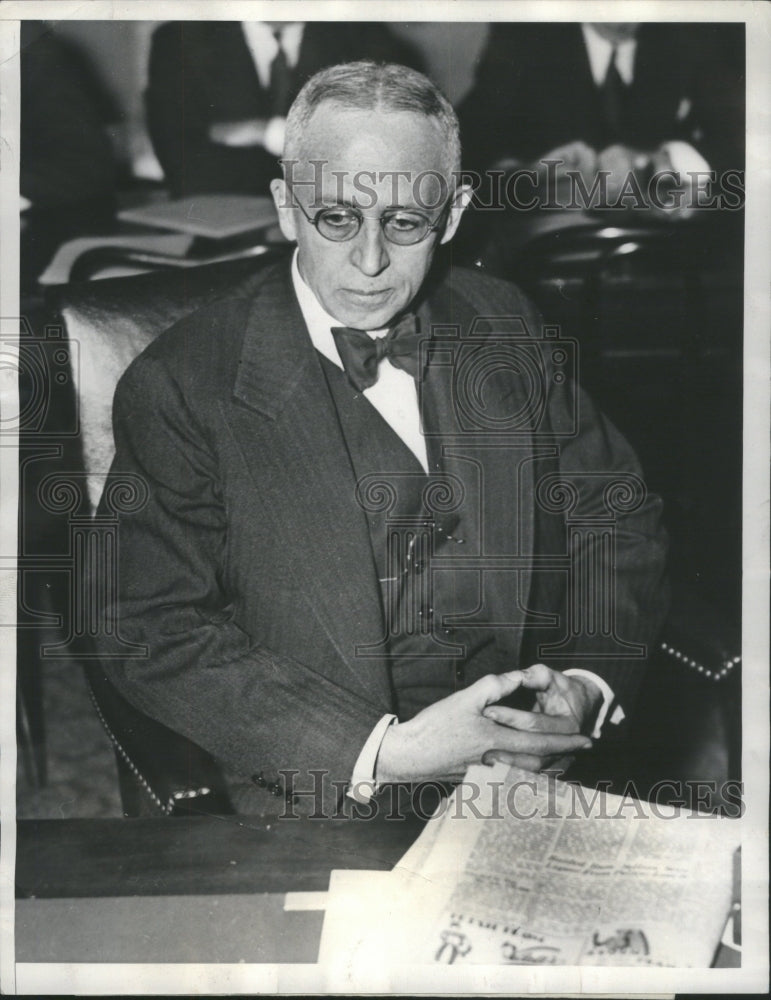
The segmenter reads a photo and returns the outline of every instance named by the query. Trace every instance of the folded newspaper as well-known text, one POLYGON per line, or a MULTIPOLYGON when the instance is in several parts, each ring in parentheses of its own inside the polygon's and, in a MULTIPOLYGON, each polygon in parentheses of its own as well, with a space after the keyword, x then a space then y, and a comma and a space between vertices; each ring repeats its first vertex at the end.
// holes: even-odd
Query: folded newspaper
POLYGON ((350 975, 365 968, 369 977, 392 966, 436 964, 582 965, 710 967, 732 904, 733 856, 740 843, 739 821, 685 811, 601 792, 512 768, 471 767, 465 778, 428 823, 420 837, 392 872, 332 872, 319 960, 322 964, 350 975))

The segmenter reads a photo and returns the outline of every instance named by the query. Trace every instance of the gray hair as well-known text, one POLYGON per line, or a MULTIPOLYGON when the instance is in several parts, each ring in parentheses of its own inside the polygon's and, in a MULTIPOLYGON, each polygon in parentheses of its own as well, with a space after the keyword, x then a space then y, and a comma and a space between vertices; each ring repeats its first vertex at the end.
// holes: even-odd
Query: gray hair
POLYGON ((318 72, 305 83, 289 110, 286 123, 284 156, 287 160, 299 158, 303 134, 313 114, 322 102, 335 102, 348 108, 364 110, 408 111, 433 118, 438 124, 445 138, 448 172, 459 171, 461 156, 459 122, 453 107, 441 92, 426 76, 405 66, 394 64, 378 64, 372 61, 357 61, 333 66, 318 72))

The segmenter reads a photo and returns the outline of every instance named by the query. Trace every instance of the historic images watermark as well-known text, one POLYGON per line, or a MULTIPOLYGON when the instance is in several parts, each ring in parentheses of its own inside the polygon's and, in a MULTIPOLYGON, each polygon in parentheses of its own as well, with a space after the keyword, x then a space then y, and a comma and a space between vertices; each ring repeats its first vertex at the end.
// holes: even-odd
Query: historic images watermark
POLYGON ((532 165, 491 169, 481 172, 470 170, 452 171, 447 175, 436 169, 413 172, 401 170, 365 170, 353 172, 332 169, 326 160, 281 160, 285 172, 287 200, 282 207, 296 207, 295 191, 303 191, 303 201, 315 208, 352 204, 360 210, 370 210, 377 205, 383 188, 389 190, 391 203, 396 206, 406 204, 405 193, 411 206, 427 212, 435 212, 443 208, 458 190, 467 190, 474 195, 474 208, 482 212, 583 211, 653 211, 661 213, 677 213, 699 211, 740 211, 745 205, 744 171, 739 169, 677 171, 671 168, 656 168, 649 160, 637 168, 618 173, 607 169, 582 171, 569 161, 557 157, 541 159, 532 165), (296 167, 302 162, 303 170, 298 173, 296 167))
POLYGON ((61 324, 47 324, 39 334, 24 317, 3 320, 1 348, 3 363, 14 367, 19 377, 19 405, 17 413, 0 419, 0 437, 18 438, 20 496, 18 553, 3 555, 15 560, 18 577, 18 628, 24 643, 32 636, 46 637, 37 644, 36 657, 80 661, 98 658, 148 657, 147 647, 122 640, 118 625, 119 517, 138 512, 148 500, 148 486, 138 475, 112 475, 83 468, 83 430, 78 389, 83 376, 78 340, 66 337, 61 324))
POLYGON ((372 782, 362 782, 356 799, 351 796, 348 782, 333 780, 325 769, 312 769, 304 773, 287 767, 279 771, 284 789, 284 807, 278 818, 283 820, 314 819, 403 820, 410 815, 426 820, 448 814, 455 819, 497 820, 584 819, 590 817, 603 820, 626 818, 672 820, 685 816, 693 819, 708 818, 717 814, 730 818, 740 818, 744 815, 743 784, 739 781, 661 779, 649 788, 639 789, 634 781, 629 780, 620 792, 611 792, 612 782, 601 780, 592 788, 556 779, 551 773, 533 775, 532 779, 509 782, 491 779, 483 786, 465 779, 453 785, 455 795, 448 795, 449 786, 439 781, 423 781, 413 786, 385 785, 377 791, 372 782), (720 799, 720 808, 715 807, 716 798, 720 799))

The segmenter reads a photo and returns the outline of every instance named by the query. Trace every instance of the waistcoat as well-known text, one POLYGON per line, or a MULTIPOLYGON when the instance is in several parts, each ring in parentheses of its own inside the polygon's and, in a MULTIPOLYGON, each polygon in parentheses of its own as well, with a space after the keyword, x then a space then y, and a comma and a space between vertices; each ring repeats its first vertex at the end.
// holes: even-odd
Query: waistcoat
MULTIPOLYGON (((512 668, 496 646, 493 629, 465 628, 453 620, 476 609, 479 597, 476 574, 442 568, 442 561, 457 555, 479 530, 479 484, 474 481, 473 471, 443 460, 437 438, 427 435, 429 473, 365 396, 352 387, 343 371, 320 356, 357 483, 357 499, 366 516, 373 557, 380 585, 385 630, 381 649, 387 656, 396 711, 403 722, 428 705, 486 674, 512 668)), ((444 403, 438 396, 423 408, 424 419, 440 424, 444 403)))

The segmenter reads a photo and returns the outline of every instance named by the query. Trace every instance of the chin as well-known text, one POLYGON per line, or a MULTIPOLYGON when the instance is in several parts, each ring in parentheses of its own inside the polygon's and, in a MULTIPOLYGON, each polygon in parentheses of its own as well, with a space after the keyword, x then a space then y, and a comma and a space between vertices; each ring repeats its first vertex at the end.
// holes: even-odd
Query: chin
POLYGON ((346 325, 355 328, 363 330, 379 330, 388 327, 396 314, 392 309, 387 311, 371 312, 364 312, 352 317, 346 321, 346 325))
POLYGON ((401 311, 403 307, 392 303, 387 303, 375 308, 353 308, 347 302, 334 313, 344 325, 357 329, 370 330, 377 330, 388 326, 393 318, 401 311))

